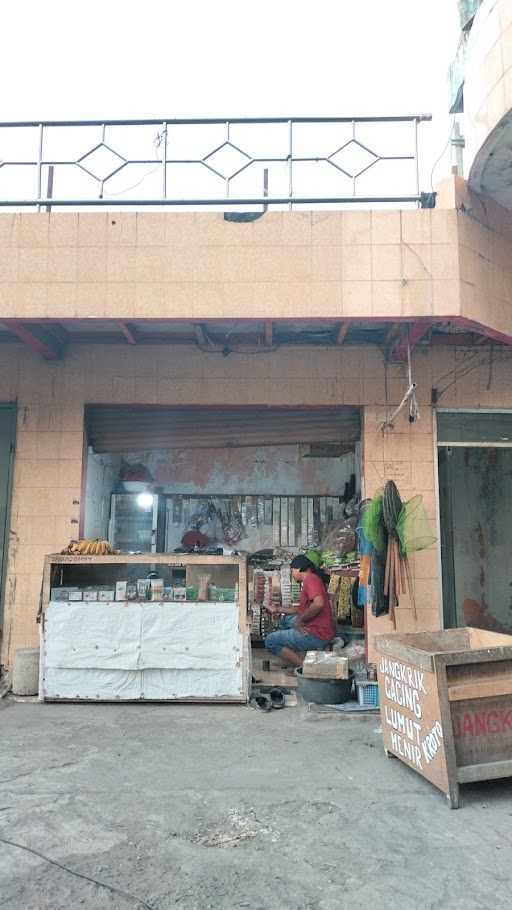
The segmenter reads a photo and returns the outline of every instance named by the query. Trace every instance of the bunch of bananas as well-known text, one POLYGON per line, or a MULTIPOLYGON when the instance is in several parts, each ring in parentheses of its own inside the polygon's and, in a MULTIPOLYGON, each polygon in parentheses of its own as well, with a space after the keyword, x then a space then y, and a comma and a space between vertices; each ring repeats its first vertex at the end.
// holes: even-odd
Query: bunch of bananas
POLYGON ((115 552, 112 548, 108 541, 105 540, 99 539, 90 539, 72 540, 65 549, 61 551, 62 555, 110 555, 115 552))

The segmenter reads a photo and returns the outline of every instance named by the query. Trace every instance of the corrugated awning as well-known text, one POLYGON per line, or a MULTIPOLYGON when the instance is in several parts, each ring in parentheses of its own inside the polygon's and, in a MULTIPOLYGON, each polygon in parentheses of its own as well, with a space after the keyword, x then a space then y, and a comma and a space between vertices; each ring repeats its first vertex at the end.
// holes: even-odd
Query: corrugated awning
POLYGON ((99 406, 86 406, 85 415, 88 444, 98 453, 118 453, 153 449, 238 447, 317 443, 353 443, 360 439, 360 413, 358 408, 348 407, 290 408, 255 407, 229 408, 134 406, 99 406))

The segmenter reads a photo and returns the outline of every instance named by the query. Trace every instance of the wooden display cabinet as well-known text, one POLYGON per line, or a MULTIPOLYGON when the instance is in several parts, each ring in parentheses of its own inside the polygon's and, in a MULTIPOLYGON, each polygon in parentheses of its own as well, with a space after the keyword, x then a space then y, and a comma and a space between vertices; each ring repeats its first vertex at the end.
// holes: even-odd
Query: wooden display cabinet
POLYGON ((221 556, 194 554, 150 554, 135 555, 80 556, 56 554, 46 557, 40 613, 41 641, 40 699, 46 701, 124 701, 247 702, 250 688, 250 629, 247 606, 247 561, 245 556, 221 556), (88 588, 91 595, 103 585, 115 590, 116 582, 145 579, 151 571, 169 580, 172 572, 181 574, 181 585, 194 586, 201 575, 208 575, 215 586, 236 590, 236 599, 177 602, 163 599, 157 601, 101 599, 74 602, 52 598, 63 587, 88 588))

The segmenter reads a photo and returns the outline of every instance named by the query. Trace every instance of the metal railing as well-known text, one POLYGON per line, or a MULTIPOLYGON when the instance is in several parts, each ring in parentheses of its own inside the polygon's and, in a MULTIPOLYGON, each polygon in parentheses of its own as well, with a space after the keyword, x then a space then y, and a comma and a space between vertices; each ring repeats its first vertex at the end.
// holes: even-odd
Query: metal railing
POLYGON ((0 123, 0 207, 41 207, 132 206, 224 207, 318 205, 326 204, 407 203, 428 204, 428 194, 421 193, 418 142, 419 123, 431 120, 430 114, 392 117, 272 118, 249 118, 8 122, 0 123), (133 190, 144 185, 144 192, 133 196, 133 190))

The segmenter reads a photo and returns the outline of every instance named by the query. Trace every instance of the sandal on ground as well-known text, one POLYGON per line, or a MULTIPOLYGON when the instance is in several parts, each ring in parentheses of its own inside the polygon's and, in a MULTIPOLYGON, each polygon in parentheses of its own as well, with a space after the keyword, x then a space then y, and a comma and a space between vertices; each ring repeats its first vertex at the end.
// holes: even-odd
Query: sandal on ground
POLYGON ((274 709, 281 709, 285 707, 285 696, 283 692, 278 688, 271 688, 268 694, 271 700, 273 710, 274 709))
POLYGON ((251 694, 250 703, 249 701, 250 706, 256 709, 260 710, 264 712, 268 712, 272 710, 273 704, 271 698, 267 695, 257 691, 251 694))

